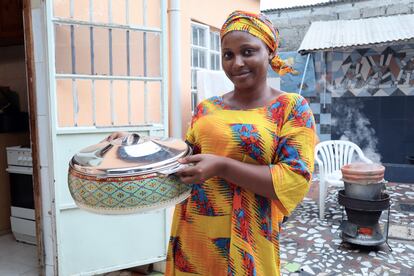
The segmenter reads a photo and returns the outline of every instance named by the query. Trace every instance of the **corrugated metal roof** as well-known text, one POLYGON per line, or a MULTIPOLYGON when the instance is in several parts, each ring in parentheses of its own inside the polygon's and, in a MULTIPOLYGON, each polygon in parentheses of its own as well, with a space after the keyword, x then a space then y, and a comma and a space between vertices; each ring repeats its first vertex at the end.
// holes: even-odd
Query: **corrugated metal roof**
POLYGON ((326 0, 322 1, 322 0, 321 1, 311 4, 303 4, 285 3, 286 7, 280 8, 276 8, 264 9, 260 11, 266 14, 288 10, 295 9, 309 8, 314 7, 325 6, 337 3, 347 3, 351 2, 353 3, 363 1, 365 0, 326 0))
POLYGON ((409 40, 414 38, 414 13, 407 15, 401 15, 352 20, 320 21, 312 23, 303 40, 297 52, 303 53, 313 51, 321 51, 329 49, 354 47, 359 46, 380 44, 400 41, 409 40))

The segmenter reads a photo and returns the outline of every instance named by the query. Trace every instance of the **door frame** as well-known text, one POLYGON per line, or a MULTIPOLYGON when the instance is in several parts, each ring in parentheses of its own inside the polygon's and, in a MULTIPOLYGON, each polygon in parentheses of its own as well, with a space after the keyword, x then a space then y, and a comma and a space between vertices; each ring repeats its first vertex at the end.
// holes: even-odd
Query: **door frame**
POLYGON ((36 77, 34 57, 32 19, 31 0, 23 0, 23 16, 24 38, 25 56, 27 87, 29 118, 30 137, 32 154, 33 170, 33 187, 35 211, 36 237, 37 245, 37 258, 39 269, 39 275, 43 276, 45 273, 45 250, 43 236, 43 228, 42 199, 41 188, 40 171, 39 148, 39 142, 37 132, 38 127, 37 116, 37 111, 36 90, 35 81, 36 77))

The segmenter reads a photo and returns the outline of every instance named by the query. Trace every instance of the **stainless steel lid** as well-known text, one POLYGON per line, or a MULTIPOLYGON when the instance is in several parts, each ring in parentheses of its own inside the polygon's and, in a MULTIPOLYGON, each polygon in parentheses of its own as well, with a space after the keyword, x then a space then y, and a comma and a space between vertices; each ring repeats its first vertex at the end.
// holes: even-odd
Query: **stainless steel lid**
POLYGON ((75 154, 70 162, 70 166, 75 170, 83 174, 100 177, 141 175, 151 173, 163 171, 179 165, 177 160, 192 153, 191 148, 182 140, 171 138, 166 138, 144 137, 134 133, 126 137, 116 139, 110 142, 104 141, 86 148, 75 154))

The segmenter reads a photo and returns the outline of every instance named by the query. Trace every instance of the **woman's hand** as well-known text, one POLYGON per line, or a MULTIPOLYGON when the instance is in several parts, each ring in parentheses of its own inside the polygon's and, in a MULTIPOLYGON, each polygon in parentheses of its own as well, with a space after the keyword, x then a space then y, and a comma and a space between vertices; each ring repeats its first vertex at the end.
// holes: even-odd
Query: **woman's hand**
POLYGON ((214 176, 219 176, 220 172, 223 168, 225 164, 225 157, 209 154, 198 154, 179 159, 178 161, 183 164, 189 164, 189 166, 175 173, 180 177, 181 181, 187 184, 201 183, 214 176))
POLYGON ((270 199, 277 199, 270 169, 268 165, 259 165, 246 163, 227 157, 209 154, 197 154, 177 160, 181 163, 190 165, 176 173, 182 182, 188 184, 192 184, 201 183, 213 177, 219 177, 230 183, 235 183, 239 186, 270 199))
POLYGON ((125 137, 129 135, 131 133, 125 132, 121 132, 121 131, 119 132, 114 132, 108 136, 103 140, 101 142, 107 141, 110 142, 115 139, 125 137))

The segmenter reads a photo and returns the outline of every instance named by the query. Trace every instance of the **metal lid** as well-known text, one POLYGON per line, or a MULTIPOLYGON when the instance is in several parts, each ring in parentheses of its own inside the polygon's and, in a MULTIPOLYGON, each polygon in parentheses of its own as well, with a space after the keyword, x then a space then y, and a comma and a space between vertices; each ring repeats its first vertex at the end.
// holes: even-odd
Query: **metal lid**
POLYGON ((110 141, 103 141, 97 144, 88 147, 75 154, 70 162, 70 166, 77 171, 87 175, 104 177, 111 176, 126 176, 147 174, 167 169, 172 166, 177 166, 177 159, 191 154, 191 148, 182 140, 171 138, 142 137, 134 133, 128 136, 110 141))

